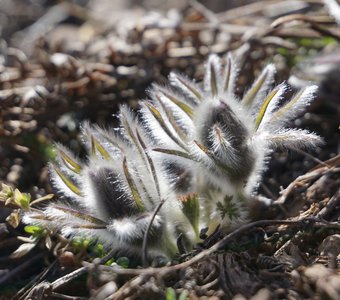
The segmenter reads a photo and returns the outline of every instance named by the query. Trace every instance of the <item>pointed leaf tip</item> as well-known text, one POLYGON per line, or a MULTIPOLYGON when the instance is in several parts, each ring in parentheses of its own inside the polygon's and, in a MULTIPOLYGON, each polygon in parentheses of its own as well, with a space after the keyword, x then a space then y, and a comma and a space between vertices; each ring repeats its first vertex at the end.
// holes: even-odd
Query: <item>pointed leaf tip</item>
POLYGON ((97 150, 103 158, 107 160, 111 160, 112 159, 110 155, 106 150, 92 134, 91 137, 91 144, 92 154, 95 155, 96 155, 97 150))
POLYGON ((157 108, 150 104, 145 102, 145 104, 146 106, 157 121, 166 134, 178 145, 182 148, 185 149, 186 149, 186 145, 177 137, 175 135, 170 129, 167 125, 160 112, 157 108))
POLYGON ((252 105, 255 99, 263 87, 268 86, 266 85, 270 84, 273 79, 276 70, 274 64, 270 64, 266 66, 266 67, 262 72, 251 88, 248 91, 245 95, 242 100, 242 104, 246 106, 248 106, 252 105))
POLYGON ((184 94, 192 96, 196 101, 197 99, 197 103, 203 100, 203 95, 200 89, 200 88, 197 87, 195 83, 189 80, 188 80, 182 76, 174 73, 170 73, 169 78, 172 85, 180 89, 180 91, 184 94))
POLYGON ((220 75, 221 69, 220 60, 218 56, 216 55, 211 55, 208 60, 207 67, 206 65, 205 83, 205 87, 207 91, 210 91, 213 97, 217 96, 219 92, 219 82, 222 80, 220 79, 221 73, 220 75))
POLYGON ((264 117, 268 111, 270 104, 279 99, 277 98, 280 97, 285 90, 286 88, 287 87, 283 84, 281 84, 273 89, 266 98, 260 109, 256 119, 255 122, 255 128, 258 129, 264 117))
POLYGON ((83 195, 79 188, 69 180, 55 164, 52 164, 53 169, 55 172, 63 182, 71 191, 79 196, 83 196, 83 195))
POLYGON ((75 173, 79 174, 80 173, 82 169, 81 165, 80 165, 62 150, 60 149, 58 149, 58 151, 63 162, 66 167, 75 173))
POLYGON ((131 191, 131 193, 138 208, 142 213, 144 210, 142 199, 138 191, 138 189, 135 183, 129 170, 127 161, 126 157, 124 157, 123 162, 123 168, 125 176, 131 191))

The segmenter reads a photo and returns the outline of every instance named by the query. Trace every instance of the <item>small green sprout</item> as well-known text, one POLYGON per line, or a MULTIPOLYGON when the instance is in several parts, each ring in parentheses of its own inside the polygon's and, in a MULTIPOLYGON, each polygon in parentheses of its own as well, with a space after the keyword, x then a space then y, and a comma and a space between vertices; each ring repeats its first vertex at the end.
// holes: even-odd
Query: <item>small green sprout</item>
POLYGON ((29 209, 31 199, 31 195, 28 193, 22 193, 17 189, 15 189, 14 192, 14 202, 21 208, 25 210, 29 209))

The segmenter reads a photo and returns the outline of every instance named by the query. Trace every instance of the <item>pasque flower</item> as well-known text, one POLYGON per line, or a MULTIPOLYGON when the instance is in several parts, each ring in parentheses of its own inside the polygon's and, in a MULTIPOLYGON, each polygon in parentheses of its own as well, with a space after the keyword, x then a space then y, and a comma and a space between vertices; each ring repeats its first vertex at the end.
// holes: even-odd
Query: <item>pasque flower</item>
POLYGON ((206 63, 203 83, 198 84, 179 74, 171 73, 169 87, 155 85, 149 90, 150 100, 141 101, 139 110, 136 114, 125 106, 120 107, 120 126, 117 130, 109 129, 105 130, 85 123, 82 127, 82 136, 89 153, 87 161, 81 161, 60 144, 56 146, 58 157, 50 166, 51 179, 54 186, 65 199, 50 204, 40 211, 28 211, 23 219, 27 223, 36 223, 55 229, 61 230, 64 234, 93 236, 110 247, 138 254, 147 228, 160 202, 164 202, 152 223, 148 241, 150 254, 171 256, 177 251, 176 242, 181 235, 185 244, 191 246, 199 240, 199 231, 204 228, 214 229, 219 225, 226 231, 241 222, 247 222, 248 207, 272 151, 279 147, 292 149, 311 148, 321 143, 320 137, 305 130, 286 128, 287 124, 301 114, 314 98, 316 86, 311 86, 299 92, 290 99, 286 99, 287 86, 282 84, 273 88, 275 68, 269 64, 241 99, 236 98, 235 91, 237 67, 230 54, 223 60, 212 54, 206 63))

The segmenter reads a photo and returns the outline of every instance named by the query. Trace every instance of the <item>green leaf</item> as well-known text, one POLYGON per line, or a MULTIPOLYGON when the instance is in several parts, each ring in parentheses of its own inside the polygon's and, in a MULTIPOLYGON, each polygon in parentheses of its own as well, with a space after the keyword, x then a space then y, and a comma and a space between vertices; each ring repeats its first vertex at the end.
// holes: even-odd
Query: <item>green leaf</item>
POLYGON ((129 259, 126 257, 119 257, 116 261, 116 263, 120 266, 124 268, 128 268, 130 263, 129 259))
POLYGON ((183 152, 181 151, 168 149, 154 148, 153 151, 159 152, 163 153, 180 157, 191 160, 196 161, 193 156, 185 152, 183 152))
POLYGON ((28 225, 24 227, 25 232, 34 236, 34 237, 38 237, 43 235, 44 229, 43 227, 34 225, 28 225))
POLYGON ((175 290, 173 288, 169 287, 166 290, 166 300, 175 300, 177 299, 175 290))
POLYGON ((178 135, 183 139, 187 136, 186 135, 181 128, 180 128, 176 122, 175 118, 173 114, 160 99, 158 99, 160 104, 162 107, 170 123, 178 135))
POLYGON ((21 208, 25 209, 29 209, 31 197, 31 195, 27 193, 22 193, 17 189, 15 189, 14 192, 14 202, 21 208))
POLYGON ((121 113, 122 115, 121 122, 125 131, 132 142, 138 147, 138 143, 136 139, 136 137, 133 131, 129 122, 127 121, 128 119, 123 113, 122 111, 121 113))
POLYGON ((93 135, 91 135, 91 142, 92 154, 95 155, 96 155, 96 151, 97 151, 102 155, 104 159, 109 160, 111 159, 111 156, 109 154, 101 144, 97 141, 93 135))
POLYGON ((230 196, 226 195, 223 202, 217 202, 216 206, 223 220, 226 214, 228 216, 230 220, 234 220, 232 219, 239 217, 239 210, 236 204, 232 202, 233 196, 230 196))
MULTIPOLYGON (((129 136, 131 140, 135 145, 146 167, 150 172, 150 173, 153 177, 156 188, 159 195, 160 195, 157 177, 156 175, 154 166, 152 160, 147 151, 145 143, 142 139, 139 133, 137 127, 134 132, 131 126, 127 120, 126 116, 122 113, 123 117, 121 120, 123 126, 125 130, 129 136)), ((140 181, 144 188, 144 190, 151 202, 152 202, 152 200, 145 187, 143 181, 140 181)))
POLYGON ((186 149, 186 148, 185 144, 176 137, 171 131, 166 124, 161 114, 155 107, 150 104, 145 102, 145 104, 151 113, 158 122, 162 128, 171 139, 177 144, 184 149, 186 149))
POLYGON ((274 120, 280 120, 292 107, 300 98, 303 94, 308 88, 303 88, 305 89, 302 89, 295 95, 293 97, 290 101, 283 106, 274 113, 271 119, 274 120))
POLYGON ((265 114, 270 103, 274 98, 280 90, 280 85, 270 92, 270 93, 265 100, 262 106, 261 107, 255 122, 255 127, 257 130, 262 121, 265 114))
POLYGON ((54 196, 54 194, 47 194, 47 195, 40 197, 32 201, 31 200, 30 206, 34 205, 43 201, 51 200, 54 196))
POLYGON ((242 100, 242 104, 246 106, 250 106, 253 102, 259 92, 261 88, 268 78, 270 70, 267 67, 264 71, 256 81, 254 84, 248 91, 245 95, 242 100))
POLYGON ((146 167, 150 167, 149 163, 151 159, 149 160, 147 155, 146 146, 139 133, 138 134, 138 129, 135 129, 135 133, 133 130, 131 126, 127 120, 128 120, 126 117, 122 112, 122 116, 121 121, 124 128, 126 132, 130 138, 132 142, 136 147, 140 155, 144 162, 146 167))
POLYGON ((109 266, 113 266, 111 265, 115 262, 113 258, 111 258, 103 265, 109 266))
MULTIPOLYGON (((203 100, 203 96, 199 89, 195 88, 197 87, 189 81, 176 74, 172 73, 172 76, 177 80, 188 90, 200 101, 202 101, 203 100)), ((181 89, 183 89, 182 87, 181 89)))
POLYGON ((189 292, 187 290, 183 290, 179 296, 178 300, 187 300, 188 298, 189 292))
POLYGON ((104 249, 103 244, 99 243, 97 245, 96 243, 93 247, 93 251, 96 256, 97 257, 101 258, 105 256, 106 253, 105 253, 104 249))
POLYGON ((58 149, 58 151, 62 160, 67 168, 76 173, 79 174, 82 169, 82 167, 69 156, 62 150, 60 149, 58 149))
POLYGON ((72 239, 72 246, 78 250, 80 250, 87 249, 92 242, 90 238, 81 236, 74 236, 72 239))
POLYGON ((199 208, 200 208, 198 196, 198 195, 193 193, 181 197, 180 200, 183 206, 182 207, 183 212, 190 222, 195 232, 197 237, 199 236, 199 222, 200 212, 199 208))
MULTIPOLYGON (((158 93, 161 93, 163 96, 167 98, 175 104, 185 113, 191 118, 193 117, 193 112, 192 108, 188 105, 184 103, 173 95, 172 95, 166 91, 162 90, 158 93)), ((161 97, 160 96, 156 94, 157 97, 161 97)))
POLYGON ((76 194, 80 196, 84 196, 83 195, 79 188, 68 179, 56 165, 52 164, 53 168, 56 173, 69 189, 76 194))
POLYGON ((216 71, 212 62, 210 65, 210 84, 212 96, 216 96, 218 93, 218 84, 216 71))
POLYGON ((140 211, 142 212, 144 211, 144 207, 142 201, 142 199, 139 193, 136 185, 129 171, 127 162, 126 157, 124 157, 123 164, 123 168, 125 176, 131 191, 132 195, 137 206, 140 211))
POLYGON ((81 228, 96 228, 96 226, 97 225, 99 230, 99 228, 106 228, 107 223, 104 221, 93 216, 77 210, 70 207, 63 206, 57 205, 53 205, 52 208, 59 210, 75 217, 81 219, 90 223, 92 223, 91 225, 88 225, 91 227, 81 227, 81 228), (96 225, 93 227, 90 226, 93 224, 96 225))
POLYGON ((137 138, 140 144, 144 151, 144 153, 147 159, 151 172, 156 188, 158 196, 160 197, 160 188, 158 178, 155 167, 153 161, 146 148, 145 142, 142 139, 137 129, 136 134, 137 134, 137 138))
POLYGON ((231 78, 232 66, 232 62, 230 57, 228 54, 226 64, 224 68, 223 88, 223 91, 227 92, 231 92, 231 78))

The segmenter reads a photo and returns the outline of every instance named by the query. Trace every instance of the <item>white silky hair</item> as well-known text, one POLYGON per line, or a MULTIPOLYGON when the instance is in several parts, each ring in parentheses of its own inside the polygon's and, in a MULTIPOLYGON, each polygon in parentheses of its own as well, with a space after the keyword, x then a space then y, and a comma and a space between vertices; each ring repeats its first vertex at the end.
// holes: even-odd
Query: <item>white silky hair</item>
POLYGON ((76 202, 80 203, 81 206, 83 197, 80 195, 76 193, 69 188, 58 174, 52 164, 48 165, 50 179, 53 186, 58 193, 62 194, 76 202))
POLYGON ((272 114, 271 119, 269 123, 270 130, 280 129, 290 122, 298 117, 302 114, 315 98, 318 86, 317 88, 316 84, 311 86, 307 87, 298 92, 293 96, 292 100, 272 114))
POLYGON ((252 86, 245 94, 242 101, 245 107, 249 107, 250 112, 254 115, 259 111, 262 104, 268 93, 271 89, 273 85, 275 80, 274 80, 276 69, 273 64, 268 64, 263 70, 255 81, 252 86), (251 98, 251 94, 254 99, 249 103, 246 102, 251 98))
MULTIPOLYGON (((285 84, 281 84, 275 88, 275 95, 273 96, 265 110, 264 115, 259 125, 257 130, 262 130, 262 129, 267 127, 268 123, 273 119, 271 118, 273 114, 277 109, 280 105, 280 103, 282 100, 284 96, 284 94, 287 90, 287 86, 285 84)), ((258 112, 261 113, 261 112, 262 111, 258 112)))

